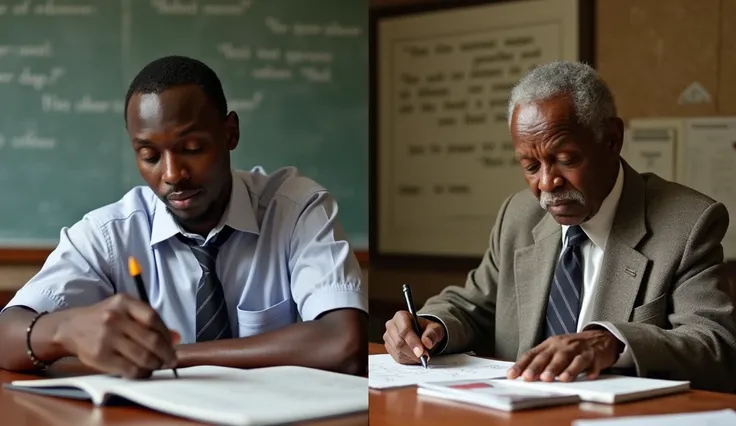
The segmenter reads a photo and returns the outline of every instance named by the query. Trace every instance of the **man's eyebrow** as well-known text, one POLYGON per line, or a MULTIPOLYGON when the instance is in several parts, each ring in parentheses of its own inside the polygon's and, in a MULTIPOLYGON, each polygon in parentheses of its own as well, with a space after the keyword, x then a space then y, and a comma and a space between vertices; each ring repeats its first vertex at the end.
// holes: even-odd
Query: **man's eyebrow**
POLYGON ((134 137, 133 140, 133 142, 139 145, 148 146, 152 146, 153 144, 150 140, 136 137, 134 137))

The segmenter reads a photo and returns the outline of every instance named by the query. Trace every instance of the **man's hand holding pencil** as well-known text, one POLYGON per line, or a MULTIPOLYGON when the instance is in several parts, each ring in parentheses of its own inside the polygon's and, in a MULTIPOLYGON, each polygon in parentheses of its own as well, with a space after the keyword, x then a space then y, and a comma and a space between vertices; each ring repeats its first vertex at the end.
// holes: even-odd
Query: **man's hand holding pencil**
POLYGON ((54 338, 55 342, 60 345, 69 353, 77 356, 81 362, 99 371, 129 378, 140 378, 149 377, 154 370, 174 368, 177 362, 175 347, 179 340, 179 335, 166 327, 156 312, 147 303, 125 294, 118 294, 92 306, 74 309, 72 314, 60 323, 54 338))

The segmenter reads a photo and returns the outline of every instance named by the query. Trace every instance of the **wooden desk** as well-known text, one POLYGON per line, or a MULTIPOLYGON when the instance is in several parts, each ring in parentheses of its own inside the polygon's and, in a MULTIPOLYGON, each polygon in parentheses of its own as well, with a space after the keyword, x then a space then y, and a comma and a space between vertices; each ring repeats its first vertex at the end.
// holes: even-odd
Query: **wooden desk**
MULTIPOLYGON (((690 412, 736 408, 736 395, 699 391, 691 391, 681 394, 616 405, 585 403, 547 408, 541 408, 511 413, 460 403, 417 396, 415 387, 379 391, 371 389, 369 393, 369 418, 371 426, 383 426, 394 425, 399 426, 472 425, 476 424, 525 426, 540 425, 550 426, 561 425, 569 426, 574 419, 654 414, 668 414, 676 412, 690 412)), ((384 346, 372 342, 369 347, 369 353, 374 354, 386 353, 384 346)))
MULTIPOLYGON (((198 423, 137 407, 106 407, 96 408, 89 402, 37 395, 0 388, 0 425, 30 426, 115 425, 129 425, 140 424, 148 426, 198 425, 198 423)), ((303 426, 362 426, 368 424, 368 414, 362 414, 304 423, 303 426)), ((48 376, 77 374, 85 370, 76 363, 63 364, 48 376)), ((14 380, 34 378, 38 377, 13 373, 0 369, 0 383, 8 383, 14 380)), ((285 401, 284 409, 288 409, 288 405, 285 401)))

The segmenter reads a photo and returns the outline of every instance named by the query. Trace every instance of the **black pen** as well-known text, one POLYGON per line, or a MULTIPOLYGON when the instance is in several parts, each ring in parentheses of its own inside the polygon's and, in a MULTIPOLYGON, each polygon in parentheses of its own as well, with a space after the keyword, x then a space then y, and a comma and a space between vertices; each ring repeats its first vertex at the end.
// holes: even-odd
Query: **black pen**
MULTIPOLYGON (((420 339, 422 334, 419 325, 414 304, 411 293, 411 290, 408 284, 404 284, 402 289, 403 291, 408 310, 412 317, 415 332, 420 339)), ((426 355, 421 355, 420 360, 424 368, 428 368, 428 361, 426 355)))
MULTIPOLYGON (((150 306, 150 304, 141 274, 141 270, 139 265, 134 257, 130 256, 128 260, 129 273, 134 280, 138 290, 140 298, 143 302, 150 306)), ((173 368, 173 373, 176 378, 179 378, 176 368, 173 368)))

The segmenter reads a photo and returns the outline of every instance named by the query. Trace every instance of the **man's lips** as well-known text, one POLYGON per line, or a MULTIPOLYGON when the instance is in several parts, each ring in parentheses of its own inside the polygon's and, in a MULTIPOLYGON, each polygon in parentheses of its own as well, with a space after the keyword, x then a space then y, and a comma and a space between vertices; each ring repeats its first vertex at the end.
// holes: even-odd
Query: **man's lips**
POLYGON ((556 207, 569 205, 575 203, 575 201, 571 200, 557 200, 559 201, 554 201, 547 204, 549 208, 550 207, 556 207))
POLYGON ((168 195, 167 199, 172 206, 178 209, 184 209, 190 206, 194 200, 201 192, 201 190, 191 190, 187 191, 182 191, 174 192, 168 195))

